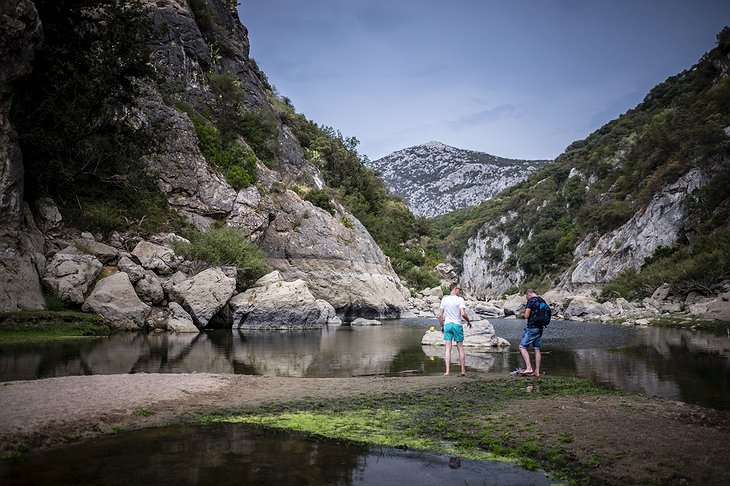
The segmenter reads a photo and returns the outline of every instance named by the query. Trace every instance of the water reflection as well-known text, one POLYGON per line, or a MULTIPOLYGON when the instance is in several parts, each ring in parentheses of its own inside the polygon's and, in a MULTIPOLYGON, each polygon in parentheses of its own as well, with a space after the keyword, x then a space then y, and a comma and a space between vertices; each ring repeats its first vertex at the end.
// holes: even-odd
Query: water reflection
MULTIPOLYGON (((419 344, 424 333, 435 321, 431 319, 385 321, 384 326, 366 327, 331 327, 320 330, 283 332, 239 331, 218 330, 194 335, 180 334, 123 334, 105 338, 0 346, 0 381, 87 374, 208 372, 297 377, 344 377, 362 375, 410 373, 443 373, 443 348, 419 344)), ((661 396, 730 410, 730 337, 692 331, 656 328, 637 328, 603 324, 554 321, 545 333, 543 341, 543 372, 549 375, 578 376, 622 390, 661 396)), ((506 352, 482 352, 466 347, 466 369, 494 373, 506 373, 523 364, 516 349, 525 322, 516 320, 492 320, 497 335, 510 341, 512 347, 506 352)), ((458 360, 458 353, 452 353, 452 359, 458 360)))
POLYGON ((257 430, 238 425, 219 424, 202 426, 187 425, 134 431, 123 435, 97 439, 51 451, 30 454, 17 463, 0 463, 0 483, 19 486, 42 484, 46 486, 75 484, 136 485, 212 485, 235 484, 281 485, 285 484, 316 485, 358 485, 417 484, 426 485, 501 484, 549 484, 544 474, 519 469, 509 464, 460 460, 459 468, 450 468, 448 456, 321 441, 285 432, 257 430))

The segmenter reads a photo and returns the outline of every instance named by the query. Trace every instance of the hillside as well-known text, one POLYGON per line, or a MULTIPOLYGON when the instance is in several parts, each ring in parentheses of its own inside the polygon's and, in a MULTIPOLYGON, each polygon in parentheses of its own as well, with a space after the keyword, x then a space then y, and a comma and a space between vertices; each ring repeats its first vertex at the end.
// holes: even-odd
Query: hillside
POLYGON ((463 277, 469 290, 482 297, 499 295, 525 285, 538 287, 602 293, 606 297, 644 298, 665 282, 678 297, 694 292, 706 295, 727 290, 730 268, 730 126, 730 27, 718 34, 718 44, 694 66, 656 86, 640 104, 585 138, 570 145, 556 160, 531 174, 526 180, 476 207, 459 210, 433 220, 434 236, 463 270, 463 277))
POLYGON ((518 160, 499 157, 481 152, 456 148, 433 141, 428 143, 399 150, 368 164, 382 176, 389 189, 404 199, 413 213, 420 216, 432 217, 441 215, 457 209, 478 204, 499 192, 523 180, 531 173, 549 161, 542 160, 518 160))
MULTIPOLYGON (((78 307, 96 282, 97 256, 87 257, 90 245, 112 254, 102 265, 124 274, 125 257, 138 265, 141 259, 130 253, 140 242, 177 242, 181 237, 193 245, 176 257, 188 279, 206 267, 234 266, 240 292, 267 270, 278 270, 286 281, 303 280, 316 298, 328 301, 340 316, 396 317, 406 311, 407 284, 418 288, 437 283, 432 263, 418 246, 404 247, 425 232, 403 202, 392 195, 357 152, 357 141, 298 114, 288 99, 279 97, 249 53, 248 31, 238 18, 237 2, 229 0, 14 0, 0 4, 2 39, 0 48, 0 199, 0 278, 6 283, 0 296, 0 309, 13 310, 55 306, 68 274, 49 275, 61 258, 74 261, 73 266, 93 262, 73 303, 60 294, 60 305, 78 307)), ((157 290, 154 305, 164 307, 173 297, 160 289, 177 267, 147 274, 157 290)), ((230 322, 224 308, 219 317, 230 322)))

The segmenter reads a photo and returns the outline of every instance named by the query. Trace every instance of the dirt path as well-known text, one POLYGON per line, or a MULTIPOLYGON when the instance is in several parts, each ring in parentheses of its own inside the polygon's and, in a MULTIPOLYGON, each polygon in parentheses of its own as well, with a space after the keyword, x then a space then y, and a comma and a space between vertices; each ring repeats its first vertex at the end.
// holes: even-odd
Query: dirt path
MULTIPOLYGON (((31 448, 50 447, 119 430, 127 430, 184 420, 196 412, 307 398, 331 398, 359 393, 407 392, 432 387, 441 387, 467 380, 480 380, 506 378, 490 374, 472 374, 466 378, 436 375, 395 377, 319 378, 288 378, 193 373, 189 374, 145 374, 67 377, 0 384, 0 409, 4 418, 0 423, 0 453, 31 448)), ((524 424, 516 434, 537 435, 539 444, 546 451, 560 446, 583 468, 592 468, 591 477, 609 484, 645 483, 674 484, 730 484, 728 443, 730 439, 730 412, 714 410, 659 398, 607 395, 603 396, 546 398, 542 400, 510 400, 489 418, 496 423, 503 423, 506 431, 516 432, 513 424, 524 424)))

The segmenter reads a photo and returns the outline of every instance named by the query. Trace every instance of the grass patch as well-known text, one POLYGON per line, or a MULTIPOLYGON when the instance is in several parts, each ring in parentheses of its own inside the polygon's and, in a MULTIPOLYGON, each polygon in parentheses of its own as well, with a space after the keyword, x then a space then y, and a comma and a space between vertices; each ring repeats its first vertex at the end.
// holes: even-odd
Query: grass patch
POLYGON ((35 310, 33 311, 0 312, 0 344, 5 344, 73 338, 110 335, 112 331, 102 318, 96 315, 74 311, 55 311, 35 310))
MULTIPOLYGON (((265 405, 249 409, 243 409, 230 413, 219 412, 200 418, 201 422, 243 423, 262 427, 291 430, 333 440, 419 450, 452 455, 475 460, 495 460, 512 462, 531 470, 542 469, 558 471, 561 476, 579 478, 582 474, 561 447, 546 448, 534 429, 540 426, 519 421, 510 421, 505 408, 507 402, 521 400, 535 400, 576 395, 593 396, 617 393, 593 385, 583 379, 557 378, 541 379, 540 392, 527 393, 523 381, 510 379, 472 382, 419 392, 373 396, 360 395, 325 401, 315 400, 265 405)), ((561 438, 563 443, 571 443, 574 437, 567 435, 561 438)))

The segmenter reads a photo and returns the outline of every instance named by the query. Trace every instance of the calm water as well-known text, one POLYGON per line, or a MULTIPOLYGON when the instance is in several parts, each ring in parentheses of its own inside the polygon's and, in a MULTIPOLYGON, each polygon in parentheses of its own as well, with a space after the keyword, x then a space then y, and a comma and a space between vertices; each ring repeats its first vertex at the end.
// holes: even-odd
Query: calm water
MULTIPOLYGON (((330 327, 322 330, 289 332, 219 331, 191 335, 155 334, 149 335, 123 334, 106 338, 92 338, 44 343, 0 346, 0 381, 20 380, 71 375, 135 373, 175 373, 198 372, 249 374, 297 377, 339 377, 380 374, 394 375, 402 372, 441 373, 444 367, 442 347, 421 346, 420 341, 427 328, 436 322, 432 319, 391 320, 377 327, 330 327)), ((596 323, 554 321, 545 332, 543 339, 543 372, 548 375, 577 376, 621 390, 661 396, 722 409, 730 409, 730 339, 727 334, 717 335, 683 330, 626 327, 596 323)), ((512 346, 505 352, 480 352, 467 349, 466 363, 469 369, 504 374, 523 364, 516 348, 525 322, 520 320, 493 319, 496 334, 510 341, 512 346)))
MULTIPOLYGON (((0 463, 0 484, 27 485, 153 484, 157 485, 286 484, 400 485, 417 483, 423 485, 548 484, 543 473, 523 470, 507 464, 461 460, 461 468, 449 468, 449 457, 390 449, 338 444, 283 432, 257 430, 236 424, 172 426, 138 431, 88 441, 56 450, 31 453, 16 463, 0 463)), ((215 331, 193 335, 123 335, 36 344, 0 346, 0 381, 88 374, 208 372, 306 377, 326 377, 383 374, 394 375, 404 372, 443 373, 443 347, 422 346, 419 341, 434 319, 391 320, 378 327, 331 327, 320 331, 290 332, 215 331)), ((548 375, 578 376, 617 389, 665 397, 730 410, 730 336, 668 329, 634 328, 602 324, 554 321, 543 336, 543 372, 548 375)), ((492 319, 497 335, 510 341, 512 347, 502 352, 479 352, 467 349, 467 369, 504 375, 522 364, 516 347, 525 321, 492 319)))
POLYGON ((16 486, 97 485, 118 486, 137 485, 317 485, 435 485, 502 485, 549 484, 544 474, 520 469, 510 464, 462 460, 459 468, 450 468, 448 456, 318 441, 287 432, 263 431, 231 424, 180 426, 142 430, 116 436, 97 439, 55 450, 30 454, 16 463, 0 464, 0 482, 16 486))

